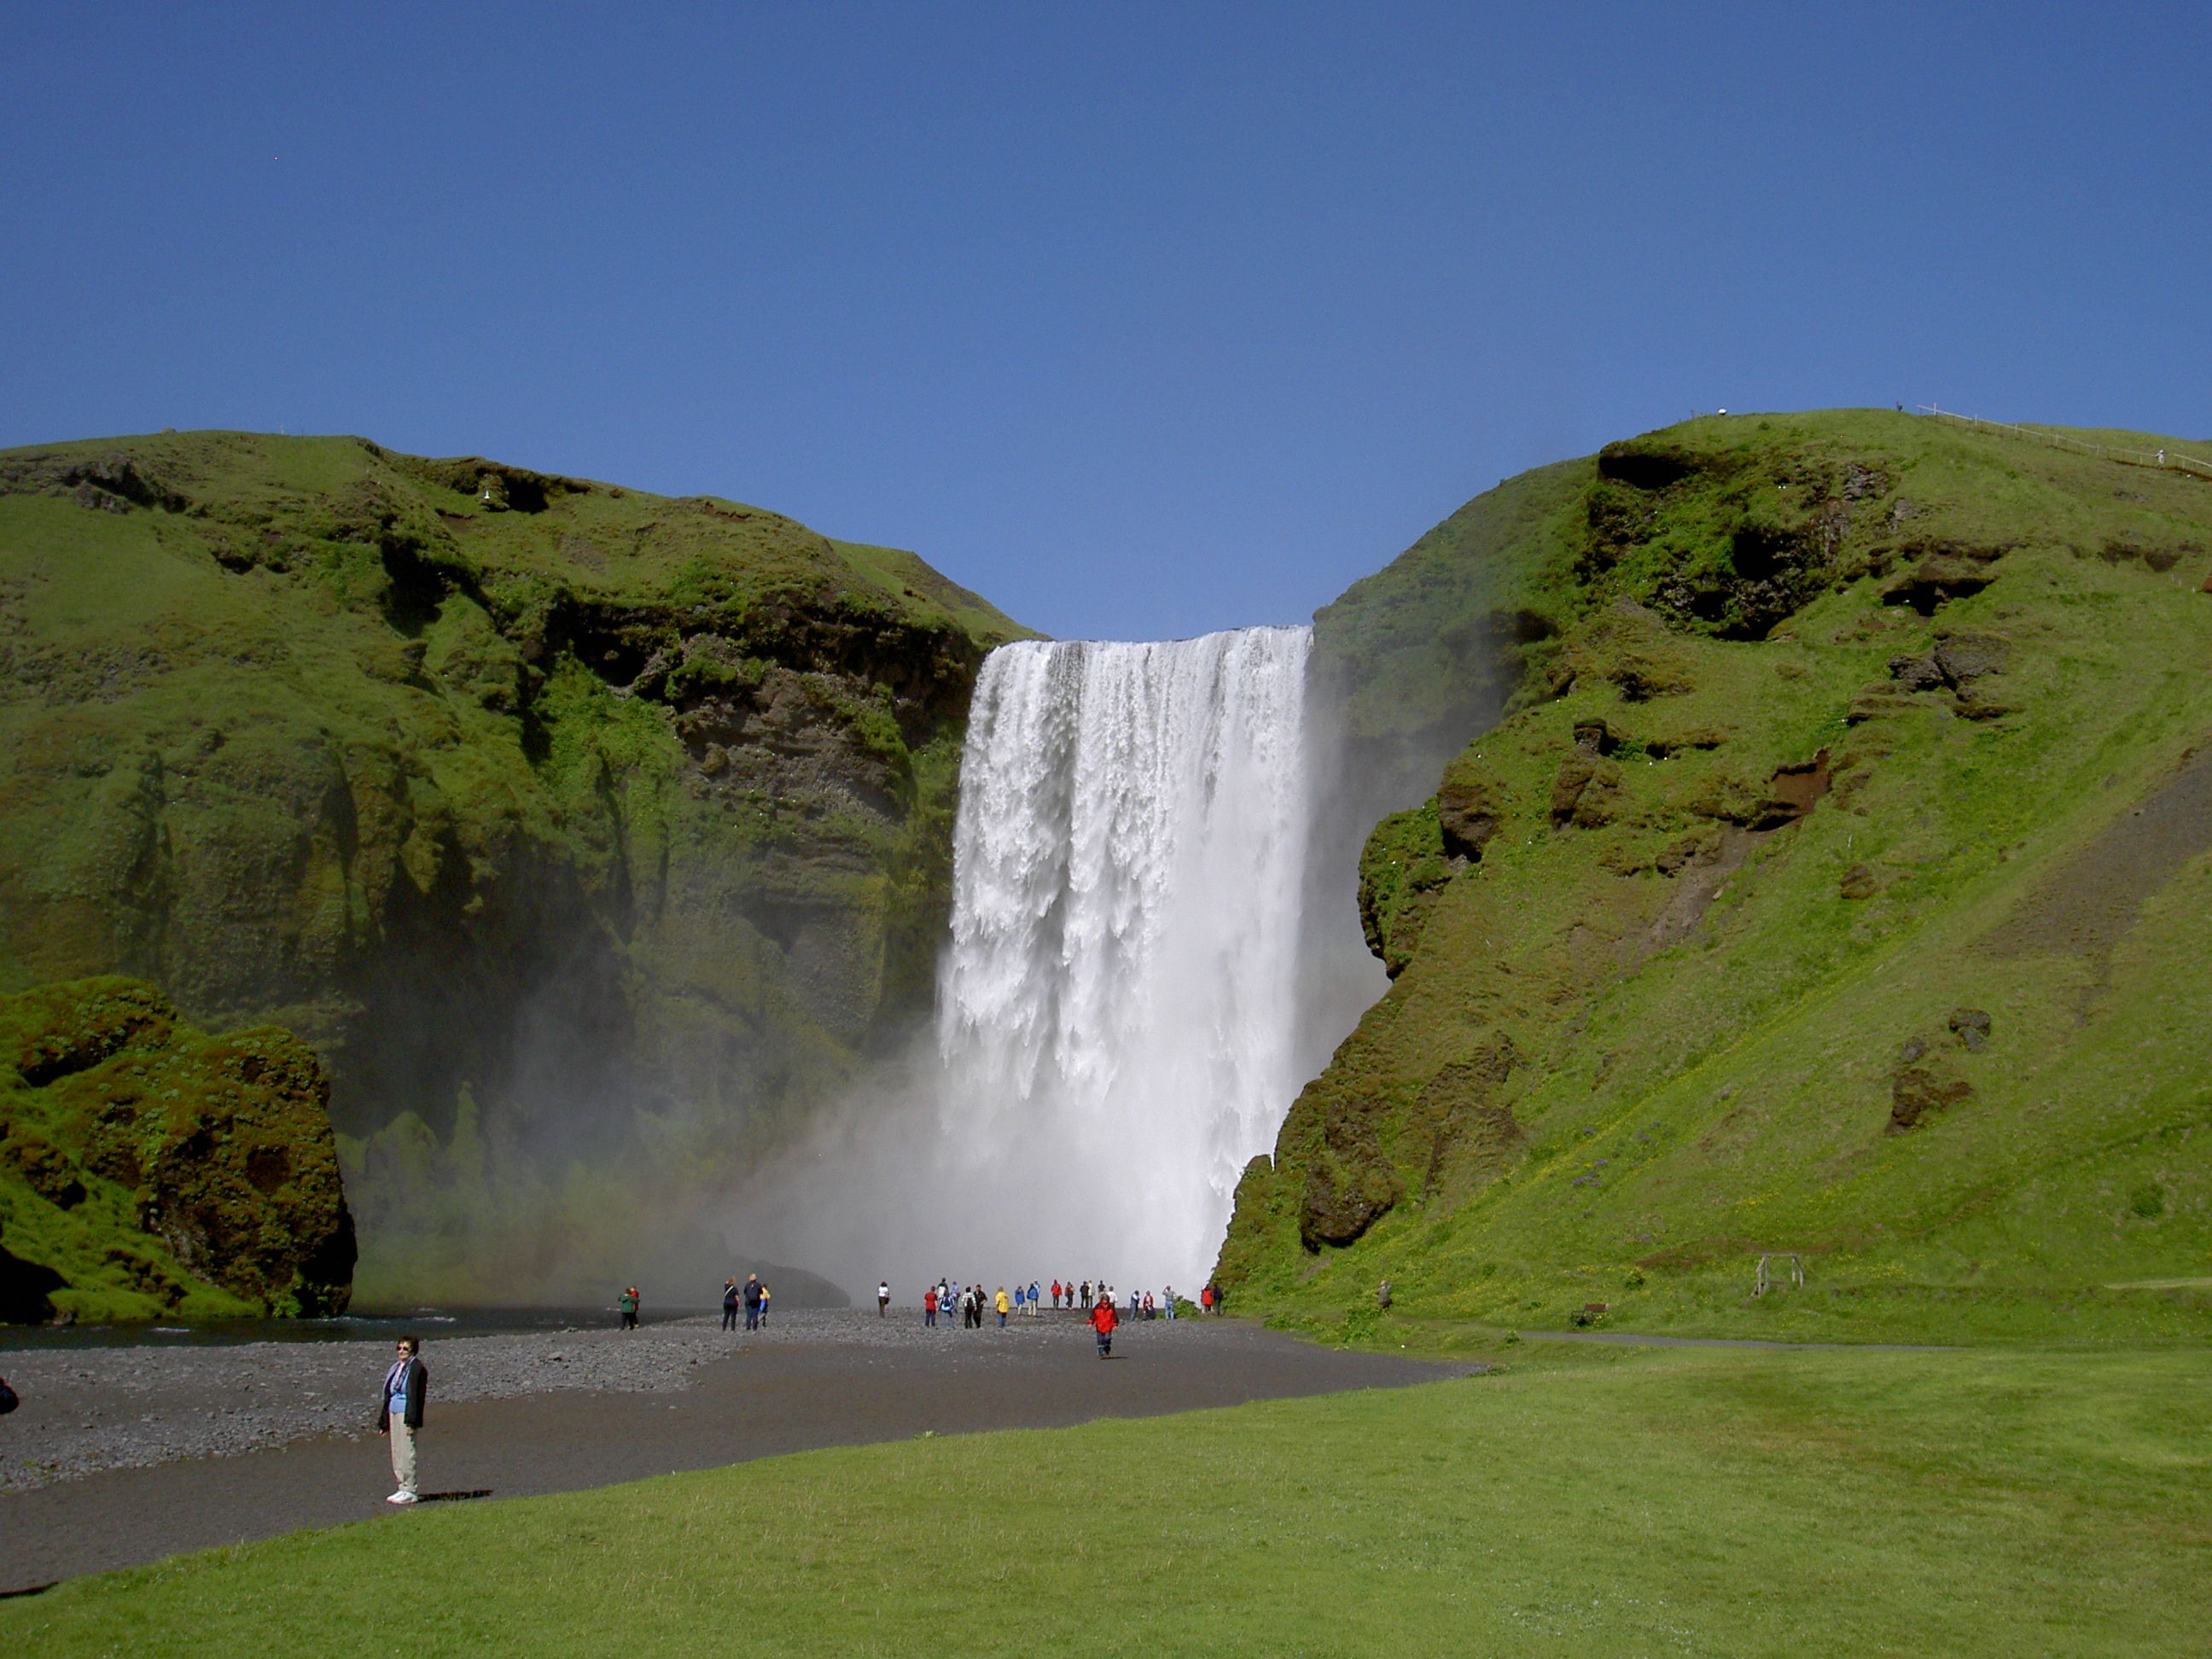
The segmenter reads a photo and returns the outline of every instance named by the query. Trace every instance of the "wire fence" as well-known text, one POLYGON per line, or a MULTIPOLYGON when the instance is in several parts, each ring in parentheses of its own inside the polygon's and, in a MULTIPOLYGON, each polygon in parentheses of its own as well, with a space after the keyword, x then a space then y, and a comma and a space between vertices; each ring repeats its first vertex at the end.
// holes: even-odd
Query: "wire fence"
POLYGON ((1971 428, 2014 435, 2073 452, 2094 455, 2128 464, 2179 471, 2191 477, 2212 482, 2212 463, 2167 449, 2138 450, 2098 444, 2050 429, 1988 420, 1944 410, 1931 404, 1917 405, 1923 415, 1950 421, 1971 428))

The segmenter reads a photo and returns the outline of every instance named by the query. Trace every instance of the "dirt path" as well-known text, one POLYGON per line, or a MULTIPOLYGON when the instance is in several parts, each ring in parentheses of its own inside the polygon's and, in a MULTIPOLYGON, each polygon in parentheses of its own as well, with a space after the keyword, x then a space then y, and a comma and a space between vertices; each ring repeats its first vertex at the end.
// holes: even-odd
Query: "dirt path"
MULTIPOLYGON (((1319 1347, 1236 1321, 1186 1320, 1124 1327, 1109 1362, 1097 1361, 1089 1332, 1076 1320, 1020 1322, 1005 1330, 924 1332, 912 1316, 902 1323, 857 1313, 791 1320, 766 1340, 730 1337, 731 1357, 692 1366, 693 1328, 648 1328, 634 1340, 664 1343, 687 1384, 668 1393, 557 1391, 440 1406, 434 1382, 441 1346, 425 1348, 434 1377, 431 1416, 420 1441, 423 1492, 447 1500, 569 1491, 813 1448, 1014 1427, 1064 1426, 1098 1418, 1146 1416, 1273 1398, 1431 1381, 1474 1370, 1319 1347)), ((392 1486, 384 1441, 326 1434, 280 1446, 101 1472, 0 1497, 0 1593, 161 1558, 173 1553, 376 1516, 406 1524, 382 1499, 392 1486)), ((386 1357, 380 1344, 359 1354, 361 1411, 368 1413, 386 1357)))

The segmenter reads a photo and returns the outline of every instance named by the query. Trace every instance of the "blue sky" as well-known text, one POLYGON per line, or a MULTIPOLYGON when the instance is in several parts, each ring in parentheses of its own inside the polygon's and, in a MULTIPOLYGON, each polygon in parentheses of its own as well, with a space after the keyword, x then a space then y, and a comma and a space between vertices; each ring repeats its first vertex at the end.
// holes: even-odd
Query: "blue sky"
POLYGON ((835 535, 908 545, 1026 622, 1061 636, 1152 637, 1304 617, 1498 477, 1702 410, 1936 401, 1978 413, 2212 436, 2212 8, 1909 6, 1133 6, 10 7, 0 20, 0 141, 12 229, 0 269, 0 446, 171 426, 357 432, 416 453, 471 453, 675 493, 713 492, 775 507, 835 535))

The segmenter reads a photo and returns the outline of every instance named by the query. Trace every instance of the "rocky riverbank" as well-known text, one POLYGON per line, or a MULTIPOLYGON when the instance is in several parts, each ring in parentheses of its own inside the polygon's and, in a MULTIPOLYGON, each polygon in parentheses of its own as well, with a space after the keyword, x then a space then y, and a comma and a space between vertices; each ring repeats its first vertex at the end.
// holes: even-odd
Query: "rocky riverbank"
MULTIPOLYGON (((0 1422, 0 1492, 20 1492, 103 1471, 244 1451, 325 1434, 374 1436, 378 1389, 392 1352, 388 1338, 357 1341, 276 1342, 191 1347, 131 1346, 25 1351, 0 1355, 0 1370, 22 1398, 22 1408, 0 1422)), ((424 1332, 434 1406, 557 1391, 653 1392, 684 1389, 700 1368, 731 1354, 733 1344, 710 1319, 647 1325, 633 1333, 606 1329, 473 1337, 439 1342, 434 1326, 424 1332)))

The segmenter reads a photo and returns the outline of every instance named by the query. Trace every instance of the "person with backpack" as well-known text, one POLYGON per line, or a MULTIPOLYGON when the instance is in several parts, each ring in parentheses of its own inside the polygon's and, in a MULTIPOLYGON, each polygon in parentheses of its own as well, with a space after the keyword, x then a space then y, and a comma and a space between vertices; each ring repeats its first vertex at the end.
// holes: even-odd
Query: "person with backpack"
POLYGON ((722 1296, 722 1331, 732 1331, 736 1330, 739 1296, 739 1291, 735 1279, 726 1277, 722 1296))
POLYGON ((624 1289, 618 1297, 619 1328, 625 1330, 637 1329, 641 1297, 635 1285, 624 1289))
POLYGON ((1028 1288, 1028 1310, 1030 1316, 1033 1317, 1037 1316, 1040 1309, 1041 1298, 1040 1288, 1036 1281, 1031 1281, 1028 1288))
POLYGON ((744 1328, 748 1331, 756 1331, 759 1328, 763 1291, 757 1273, 749 1274, 742 1291, 742 1300, 745 1313, 744 1328))
POLYGON ((1114 1303, 1109 1296, 1102 1294, 1092 1310, 1091 1321, 1095 1334, 1098 1356, 1102 1360, 1109 1358, 1113 1333, 1118 1322, 1114 1303))
POLYGON ((421 1339, 411 1335, 399 1338, 397 1344, 397 1358, 385 1377, 378 1419, 378 1431, 389 1438, 392 1464, 398 1487, 386 1502, 397 1505, 410 1505, 419 1501, 416 1436, 423 1425, 428 1390, 428 1372, 420 1358, 421 1339))

